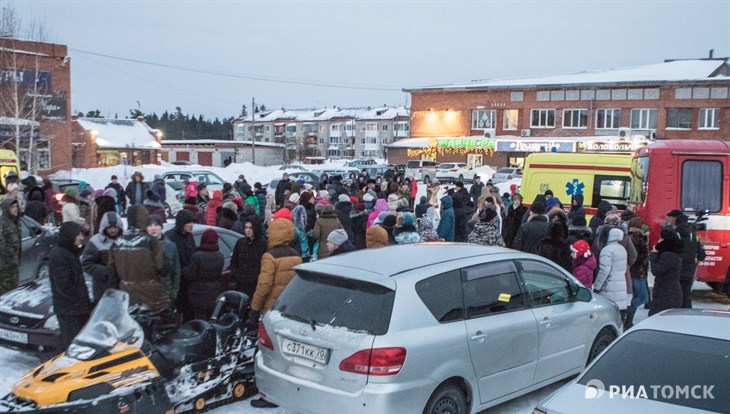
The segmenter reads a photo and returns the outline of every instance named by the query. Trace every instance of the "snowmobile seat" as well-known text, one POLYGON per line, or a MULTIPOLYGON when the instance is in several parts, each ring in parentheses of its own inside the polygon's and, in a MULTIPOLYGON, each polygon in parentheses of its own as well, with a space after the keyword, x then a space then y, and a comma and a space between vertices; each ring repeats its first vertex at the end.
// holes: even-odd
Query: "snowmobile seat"
POLYGON ((174 333, 161 341, 157 346, 158 350, 166 360, 172 363, 176 366, 180 366, 214 357, 216 355, 217 343, 217 330, 211 323, 200 320, 193 320, 183 325, 174 333))

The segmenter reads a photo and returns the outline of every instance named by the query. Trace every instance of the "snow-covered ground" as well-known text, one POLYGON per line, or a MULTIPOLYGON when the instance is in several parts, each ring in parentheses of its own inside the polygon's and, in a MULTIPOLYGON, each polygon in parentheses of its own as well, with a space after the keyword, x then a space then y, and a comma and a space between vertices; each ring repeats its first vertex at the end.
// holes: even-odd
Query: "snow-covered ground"
MULTIPOLYGON (((0 396, 3 396, 11 391, 13 385, 27 372, 39 364, 39 360, 26 353, 7 349, 0 347, 0 396)), ((489 409, 482 412, 484 414, 530 414, 538 402, 539 402, 568 381, 566 380, 549 386, 489 409)), ((243 414, 252 413, 261 414, 265 413, 274 414, 295 414, 295 412, 279 408, 273 409, 257 409, 250 406, 250 399, 225 406, 209 411, 213 414, 243 414)), ((700 308, 720 310, 730 310, 730 306, 726 304, 694 301, 695 308, 700 308)), ((641 307, 634 318, 638 322, 647 318, 648 311, 641 307)), ((709 289, 703 282, 695 285, 695 290, 707 290, 709 289)))

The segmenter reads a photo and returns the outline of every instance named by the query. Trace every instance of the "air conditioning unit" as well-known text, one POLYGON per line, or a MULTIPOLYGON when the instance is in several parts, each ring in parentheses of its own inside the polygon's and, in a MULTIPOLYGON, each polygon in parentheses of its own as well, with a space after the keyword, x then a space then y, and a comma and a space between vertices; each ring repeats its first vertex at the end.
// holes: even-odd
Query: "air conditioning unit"
POLYGON ((651 141, 652 141, 656 140, 657 134, 656 129, 650 129, 652 130, 648 130, 647 138, 651 141))
POLYGON ((484 129, 484 134, 483 134, 485 138, 494 138, 496 135, 496 130, 494 129, 486 129, 485 131, 484 129))
POLYGON ((522 129, 520 133, 520 136, 523 137, 530 137, 531 135, 531 130, 529 129, 522 129))
POLYGON ((632 132, 630 128, 619 128, 618 131, 618 138, 621 140, 627 140, 631 138, 631 132, 632 132))

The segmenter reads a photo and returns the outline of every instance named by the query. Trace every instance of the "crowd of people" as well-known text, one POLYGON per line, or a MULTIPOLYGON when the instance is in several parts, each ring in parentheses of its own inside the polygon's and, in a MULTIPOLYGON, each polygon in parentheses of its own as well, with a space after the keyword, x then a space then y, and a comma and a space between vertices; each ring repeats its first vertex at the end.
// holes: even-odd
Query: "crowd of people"
MULTIPOLYGON (((476 175, 469 190, 459 181, 448 187, 434 179, 419 196, 417 182, 410 176, 404 178, 390 169, 381 177, 370 177, 364 169, 360 175, 321 177, 317 185, 291 180, 285 172, 272 195, 258 181, 251 187, 243 175, 210 194, 205 183, 185 182, 183 208, 176 215, 174 228, 162 232, 167 219, 164 206, 165 184, 158 176, 149 186, 140 172, 133 173, 131 182, 123 189, 115 175, 105 189, 90 192, 83 181, 78 189, 69 188, 60 201, 62 219, 57 244, 50 257, 52 296, 65 347, 89 318, 93 303, 85 287, 83 271, 91 275, 94 299, 111 287, 129 292, 132 304, 144 304, 158 312, 180 311, 184 320, 209 318, 221 289, 220 278, 224 265, 215 229, 205 229, 197 246, 192 233, 194 223, 229 229, 242 235, 232 251, 231 268, 236 288, 251 298, 250 324, 255 324, 262 313, 269 309, 294 275, 294 266, 361 249, 434 241, 463 242, 506 247, 543 256, 571 273, 584 285, 619 305, 626 329, 632 325, 637 308, 650 300, 646 278, 650 268, 655 278, 650 315, 670 308, 691 307, 691 288, 698 260, 704 260, 704 251, 685 214, 676 209, 669 212, 658 243, 650 248, 646 225, 628 209, 620 213, 607 201, 601 201, 594 216, 587 222, 582 195, 574 195, 568 208, 549 190, 534 199, 528 209, 515 185, 502 194, 490 180, 485 183, 476 175)), ((48 202, 47 179, 40 187, 31 181, 20 188, 11 178, 7 194, 0 204, 0 253, 4 258, 0 267, 0 294, 17 286, 19 250, 18 217, 24 213, 42 223, 54 210, 48 202)))

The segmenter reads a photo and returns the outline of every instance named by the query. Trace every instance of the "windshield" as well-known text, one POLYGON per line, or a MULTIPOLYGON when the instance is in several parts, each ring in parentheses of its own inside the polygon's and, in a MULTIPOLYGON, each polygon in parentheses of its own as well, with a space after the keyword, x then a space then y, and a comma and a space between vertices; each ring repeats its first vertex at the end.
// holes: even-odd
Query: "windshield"
POLYGON ((94 310, 90 319, 74 339, 67 352, 67 356, 82 360, 89 360, 100 353, 116 351, 130 347, 141 348, 145 336, 141 327, 128 313, 129 299, 128 293, 114 289, 109 289, 104 294, 94 310))
POLYGON ((629 333, 623 337, 588 369, 577 383, 588 386, 589 381, 600 380, 607 391, 610 386, 627 388, 632 387, 636 393, 640 386, 647 391, 646 398, 680 406, 690 407, 715 412, 726 412, 730 404, 730 374, 730 344, 725 340, 652 330, 640 330, 629 333), (712 387, 712 398, 685 398, 674 390, 687 388, 691 389, 696 386, 712 387), (652 392, 652 387, 658 387, 663 391, 670 388, 674 392, 652 392))
POLYGON ((639 203, 643 203, 646 198, 648 178, 649 161, 649 156, 633 157, 631 172, 632 182, 630 196, 630 201, 639 203))
POLYGON ((502 168, 498 170, 497 173, 511 174, 513 171, 513 169, 511 168, 502 168))
POLYGON ((454 168, 454 164, 442 164, 438 167, 441 169, 449 169, 454 168))

